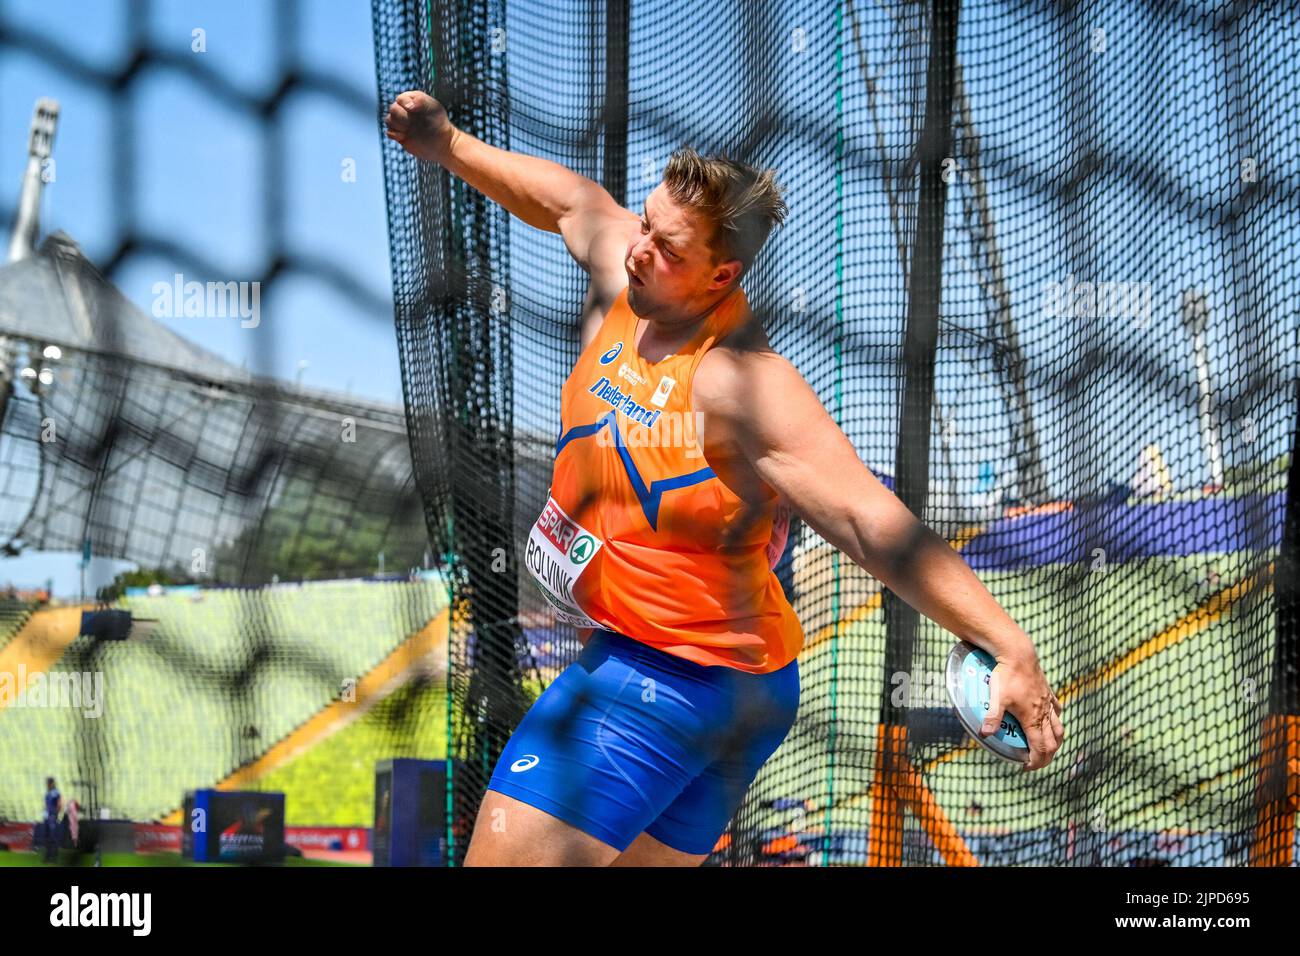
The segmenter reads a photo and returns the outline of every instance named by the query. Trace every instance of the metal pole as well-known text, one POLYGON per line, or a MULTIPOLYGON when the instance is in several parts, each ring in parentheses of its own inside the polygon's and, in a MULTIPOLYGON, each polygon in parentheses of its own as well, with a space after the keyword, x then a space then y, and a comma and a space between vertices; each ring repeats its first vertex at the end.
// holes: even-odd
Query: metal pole
POLYGON ((604 139, 602 185, 620 205, 627 205, 627 163, 629 60, 629 0, 607 0, 605 27, 605 75, 603 119, 604 139))
MULTIPOLYGON (((942 272, 942 247, 947 190, 941 167, 951 151, 957 27, 960 0, 933 0, 924 121, 919 147, 920 184, 916 238, 913 252, 905 333, 902 402, 895 458, 897 495, 915 516, 923 520, 928 496, 930 429, 933 400, 942 272)), ((893 674, 910 673, 920 614, 886 587, 883 594, 886 618, 885 676, 882 693, 882 721, 885 727, 906 727, 906 705, 896 707, 891 700, 893 674)), ((883 753, 885 784, 889 785, 891 765, 905 753, 883 753)), ((888 556, 891 563, 902 564, 910 560, 907 552, 888 556)), ((901 859, 901 847, 888 847, 885 859, 901 859)), ((881 741, 902 740, 902 735, 884 734, 881 741)))
POLYGON ((1199 398, 1198 407, 1203 446, 1209 467, 1211 484, 1217 488, 1223 488, 1224 476, 1221 436, 1214 409, 1208 354, 1205 338, 1209 315, 1208 301, 1204 293, 1198 290, 1185 290, 1182 299, 1182 320, 1192 340, 1194 362, 1196 369, 1199 398))

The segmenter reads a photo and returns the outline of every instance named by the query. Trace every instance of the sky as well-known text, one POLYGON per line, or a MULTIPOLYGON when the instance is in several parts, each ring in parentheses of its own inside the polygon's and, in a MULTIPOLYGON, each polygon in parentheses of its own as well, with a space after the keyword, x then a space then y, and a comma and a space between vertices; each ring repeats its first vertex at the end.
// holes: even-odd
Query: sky
MULTIPOLYGON (((0 227, 6 244, 25 166, 28 129, 37 97, 54 97, 60 104, 53 180, 44 189, 41 217, 43 235, 60 228, 75 239, 92 262, 106 262, 128 230, 138 238, 177 242, 209 269, 187 268, 165 254, 137 253, 126 259, 113 281, 135 305, 156 315, 154 283, 170 281, 179 270, 187 281, 251 281, 263 271, 274 249, 268 226, 263 124, 176 70, 149 68, 137 76, 124 102, 134 132, 122 136, 135 194, 127 209, 114 208, 121 182, 112 160, 116 122, 105 86, 83 71, 113 73, 128 61, 131 35, 123 0, 0 0, 0 21, 10 41, 0 44, 0 227), (70 69, 64 55, 82 66, 70 69)), ((160 317, 159 322, 233 362, 306 385, 401 404, 401 383, 394 329, 370 8, 367 0, 311 0, 300 4, 296 61, 343 84, 370 112, 303 89, 279 104, 276 121, 285 145, 283 232, 286 254, 318 260, 321 272, 288 272, 262 296, 259 326, 246 329, 238 319, 160 317), (336 275, 362 294, 350 297, 326 280, 336 275)), ((262 97, 274 92, 280 73, 272 4, 261 0, 154 0, 146 24, 148 43, 180 57, 190 57, 224 77, 235 95, 262 97), (195 29, 204 30, 205 52, 194 52, 195 29)), ((0 580, 34 586, 54 577, 56 594, 77 594, 80 588, 79 556, 58 554, 0 560, 0 580)), ((87 571, 90 592, 127 564, 96 557, 87 571)))
MULTIPOLYGON (((62 229, 78 241, 92 262, 105 262, 127 230, 137 238, 178 241, 211 270, 185 269, 170 257, 145 252, 132 255, 114 278, 120 289, 141 309, 155 315, 153 285, 181 271, 187 281, 251 281, 263 272, 274 251, 263 134, 269 130, 254 114, 228 104, 178 70, 154 68, 139 73, 124 101, 135 134, 122 134, 101 84, 87 81, 59 63, 8 44, 0 49, 0 205, 7 226, 26 161, 26 137, 36 97, 53 96, 62 107, 55 144, 55 180, 44 189, 43 232, 62 229), (135 195, 128 210, 114 209, 122 188, 112 158, 115 128, 125 143, 135 195)), ((364 0, 313 0, 301 4, 296 61, 343 84, 372 111, 368 114, 305 89, 279 103, 275 118, 284 144, 284 253, 316 259, 364 293, 352 299, 316 274, 290 272, 264 293, 257 328, 222 318, 160 318, 164 325, 231 360, 313 387, 345 391, 387 402, 400 402, 400 374, 392 322, 390 275, 369 3, 364 0), (344 180, 355 164, 355 182, 344 180)), ((280 76, 271 4, 263 0, 223 0, 219 3, 167 0, 151 4, 146 30, 151 45, 220 73, 237 94, 259 97, 271 95, 280 76), (204 52, 194 52, 194 30, 204 30, 204 52)), ((0 22, 70 54, 93 70, 119 69, 129 53, 126 4, 118 0, 2 0, 0 22)))

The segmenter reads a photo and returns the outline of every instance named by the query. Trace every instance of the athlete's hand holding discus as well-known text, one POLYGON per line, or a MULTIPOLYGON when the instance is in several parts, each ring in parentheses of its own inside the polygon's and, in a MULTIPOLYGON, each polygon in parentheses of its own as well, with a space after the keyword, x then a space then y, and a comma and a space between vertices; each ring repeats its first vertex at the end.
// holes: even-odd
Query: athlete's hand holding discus
POLYGON ((1021 720, 1030 750, 1024 770, 1039 770, 1050 762, 1063 743, 1062 706, 1042 670, 1033 642, 991 595, 963 559, 943 539, 917 519, 900 500, 871 473, 795 366, 775 352, 716 348, 707 352, 696 375, 693 398, 715 436, 734 446, 759 478, 781 495, 806 523, 913 607, 959 637, 990 653, 997 661, 990 689, 992 701, 980 734, 985 737, 997 731, 1005 710, 1021 720))
POLYGON ((1017 643, 1022 650, 995 654, 997 665, 993 672, 990 688, 991 706, 981 731, 982 735, 987 736, 997 731, 1005 710, 1019 718, 1029 743, 1030 757, 1023 768, 1027 771, 1039 769, 1051 761, 1062 743, 1064 735, 1061 719, 1062 706, 1045 677, 1030 638, 1022 633, 1009 635, 1013 648, 1017 643))

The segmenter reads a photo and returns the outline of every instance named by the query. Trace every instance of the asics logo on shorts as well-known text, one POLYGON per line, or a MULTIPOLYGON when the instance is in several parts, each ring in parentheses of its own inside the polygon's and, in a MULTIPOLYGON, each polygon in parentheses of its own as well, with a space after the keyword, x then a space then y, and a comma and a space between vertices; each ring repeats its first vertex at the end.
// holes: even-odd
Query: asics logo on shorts
POLYGON ((511 772, 517 773, 527 771, 538 765, 540 758, 535 755, 525 755, 525 756, 513 762, 510 767, 511 772))

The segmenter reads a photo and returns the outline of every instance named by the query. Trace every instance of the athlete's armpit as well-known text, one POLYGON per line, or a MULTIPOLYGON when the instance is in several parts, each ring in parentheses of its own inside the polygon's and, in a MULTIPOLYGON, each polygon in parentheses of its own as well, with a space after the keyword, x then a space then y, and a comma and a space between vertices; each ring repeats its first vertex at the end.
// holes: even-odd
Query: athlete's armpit
POLYGON ((570 204, 558 219, 559 230, 571 255, 581 268, 606 292, 612 285, 615 293, 628 282, 623 264, 629 240, 641 220, 637 214, 621 206, 598 184, 589 181, 570 200, 570 204))

